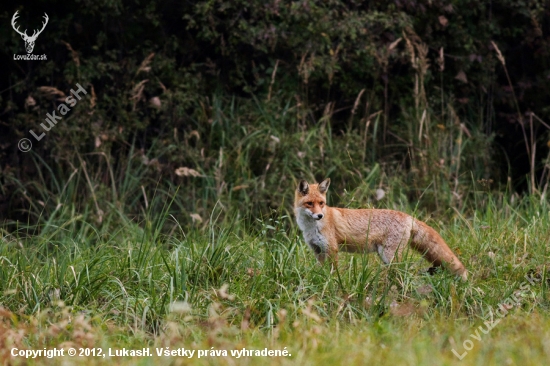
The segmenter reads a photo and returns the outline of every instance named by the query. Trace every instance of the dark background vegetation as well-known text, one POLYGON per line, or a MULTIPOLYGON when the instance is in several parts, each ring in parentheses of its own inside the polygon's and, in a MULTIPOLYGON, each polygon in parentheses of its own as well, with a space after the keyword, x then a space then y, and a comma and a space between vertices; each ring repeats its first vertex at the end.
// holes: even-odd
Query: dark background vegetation
POLYGON ((371 202, 376 189, 383 189, 391 200, 420 201, 419 208, 444 212, 451 206, 463 208, 473 190, 488 190, 545 194, 549 178, 550 70, 550 9, 548 1, 393 0, 389 1, 164 1, 78 0, 2 2, 0 10, 0 220, 12 226, 17 221, 43 223, 62 209, 91 215, 99 225, 114 208, 134 218, 172 201, 172 212, 184 226, 206 223, 213 209, 235 213, 246 218, 253 214, 269 214, 271 210, 288 211, 297 178, 320 179, 330 175, 333 181, 333 201, 359 206, 371 202), (46 114, 55 110, 78 82, 89 94, 38 143, 29 135, 30 128, 39 133, 46 114), (9 24, 18 9, 21 29, 39 28, 45 11, 50 22, 37 41, 33 54, 47 54, 47 61, 14 61, 13 54, 25 54, 22 40, 9 24), (34 141, 31 153, 19 152, 17 142, 25 137, 34 141))

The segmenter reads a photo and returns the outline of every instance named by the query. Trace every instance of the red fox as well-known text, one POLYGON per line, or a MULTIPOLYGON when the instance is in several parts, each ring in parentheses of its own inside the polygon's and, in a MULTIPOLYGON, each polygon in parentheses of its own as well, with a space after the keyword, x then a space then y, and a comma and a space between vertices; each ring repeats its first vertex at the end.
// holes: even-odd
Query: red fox
POLYGON ((438 233, 433 228, 403 212, 384 209, 354 209, 334 208, 326 205, 326 194, 331 180, 327 178, 319 184, 309 184, 304 179, 299 183, 295 195, 295 213, 298 225, 302 231, 305 240, 314 252, 318 261, 322 263, 328 257, 336 262, 339 250, 351 252, 377 252, 384 263, 390 264, 395 256, 399 259, 406 245, 419 252, 436 267, 446 263, 452 272, 466 280, 467 272, 464 266, 438 233))

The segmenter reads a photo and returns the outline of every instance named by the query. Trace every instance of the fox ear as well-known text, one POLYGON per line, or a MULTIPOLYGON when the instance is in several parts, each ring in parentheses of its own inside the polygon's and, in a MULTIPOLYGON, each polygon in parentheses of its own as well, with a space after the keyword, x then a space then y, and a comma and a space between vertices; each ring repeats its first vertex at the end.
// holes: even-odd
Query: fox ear
POLYGON ((305 180, 301 180, 298 186, 298 192, 303 196, 307 195, 309 191, 309 185, 307 181, 305 180))
POLYGON ((327 178, 319 184, 318 188, 319 188, 320 193, 325 194, 327 191, 330 184, 330 178, 327 178))

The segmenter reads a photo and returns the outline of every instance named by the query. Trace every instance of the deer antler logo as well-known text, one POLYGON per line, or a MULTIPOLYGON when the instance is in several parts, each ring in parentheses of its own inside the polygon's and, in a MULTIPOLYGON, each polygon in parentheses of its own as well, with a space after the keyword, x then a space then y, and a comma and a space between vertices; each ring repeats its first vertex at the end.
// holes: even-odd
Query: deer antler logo
POLYGON ((46 13, 44 14, 45 21, 43 24, 42 29, 38 31, 35 29, 32 36, 28 36, 26 33, 27 30, 24 32, 19 31, 19 25, 16 29, 16 20, 18 17, 18 11, 16 11, 12 18, 11 24, 14 30, 21 35, 25 43, 25 47, 28 54, 32 53, 35 43, 37 38, 47 25, 49 19, 46 13))

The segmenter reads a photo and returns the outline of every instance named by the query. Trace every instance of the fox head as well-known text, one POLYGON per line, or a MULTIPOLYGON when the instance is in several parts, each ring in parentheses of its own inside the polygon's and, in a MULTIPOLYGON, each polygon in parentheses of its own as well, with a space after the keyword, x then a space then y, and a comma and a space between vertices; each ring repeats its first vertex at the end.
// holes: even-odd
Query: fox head
POLYGON ((301 214, 316 220, 320 220, 325 216, 326 208, 326 193, 330 184, 330 179, 328 178, 318 184, 310 184, 304 180, 300 181, 295 194, 295 209, 301 214))

